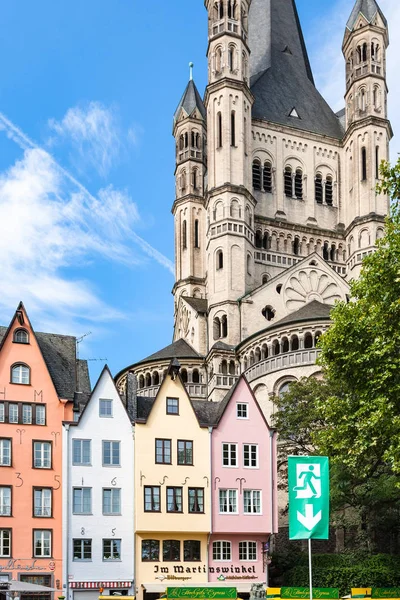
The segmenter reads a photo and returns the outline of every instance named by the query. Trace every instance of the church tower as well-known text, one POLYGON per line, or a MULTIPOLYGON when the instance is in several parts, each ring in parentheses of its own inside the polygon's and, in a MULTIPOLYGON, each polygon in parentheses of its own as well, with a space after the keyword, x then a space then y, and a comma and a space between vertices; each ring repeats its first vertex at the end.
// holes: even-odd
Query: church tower
POLYGON ((206 196, 207 222, 207 278, 209 314, 208 321, 210 347, 219 340, 231 347, 240 342, 239 321, 237 299, 253 286, 254 216, 255 200, 251 192, 251 154, 250 145, 253 96, 249 87, 249 69, 250 51, 248 45, 248 19, 251 0, 206 0, 205 4, 208 12, 208 85, 205 97, 208 128, 208 190, 206 196))
POLYGON ((348 254, 347 261, 349 278, 357 277, 360 272, 362 258, 368 253, 372 252, 376 241, 383 233, 384 218, 389 209, 389 199, 385 196, 376 194, 376 187, 379 177, 379 166, 382 160, 389 160, 389 142, 392 136, 392 132, 387 113, 386 52, 389 42, 387 21, 375 0, 357 0, 347 24, 342 48, 346 63, 346 132, 344 140, 344 213, 348 254))

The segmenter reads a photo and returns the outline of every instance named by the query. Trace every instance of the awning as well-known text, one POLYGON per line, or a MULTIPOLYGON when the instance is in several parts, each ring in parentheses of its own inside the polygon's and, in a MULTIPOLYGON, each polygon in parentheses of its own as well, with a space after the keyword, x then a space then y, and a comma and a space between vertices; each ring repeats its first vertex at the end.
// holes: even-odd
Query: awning
POLYGON ((12 592, 35 593, 37 594, 46 592, 48 593, 58 591, 61 593, 59 590, 45 586, 14 580, 9 580, 9 586, 8 590, 0 590, 3 592, 9 591, 12 592))
POLYGON ((186 582, 178 582, 165 579, 165 583, 144 583, 142 585, 148 593, 161 593, 165 592, 167 587, 176 587, 195 588, 202 587, 200 588, 209 587, 235 587, 239 593, 249 593, 251 590, 251 586, 255 581, 247 582, 226 581, 222 582, 210 582, 194 584, 189 584, 186 582))
POLYGON ((132 585, 132 581, 121 581, 123 582, 115 581, 99 581, 91 582, 93 581, 79 582, 73 581, 69 583, 71 588, 80 589, 89 589, 112 588, 130 588, 132 585))

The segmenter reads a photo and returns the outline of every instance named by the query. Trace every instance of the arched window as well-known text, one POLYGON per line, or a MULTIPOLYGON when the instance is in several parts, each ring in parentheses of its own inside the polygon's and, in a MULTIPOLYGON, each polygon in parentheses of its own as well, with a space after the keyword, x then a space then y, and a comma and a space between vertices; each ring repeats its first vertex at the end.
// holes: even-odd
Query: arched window
POLYGON ((220 249, 217 253, 217 270, 219 270, 223 269, 223 251, 221 250, 220 249))
POLYGON ((227 362, 225 359, 221 361, 220 366, 220 373, 224 375, 227 375, 228 373, 228 367, 227 362))
POLYGON ((264 274, 262 278, 262 283, 263 285, 267 283, 268 283, 269 277, 267 274, 264 274))
POLYGON ((379 148, 380 147, 376 146, 375 151, 375 178, 378 179, 379 179, 379 168, 380 164, 379 159, 379 148))
POLYGON ((366 92, 365 88, 362 88, 359 92, 359 109, 360 111, 365 112, 366 108, 366 92))
POLYGON ((216 73, 220 73, 222 70, 222 49, 220 46, 216 49, 215 54, 215 69, 216 73))
POLYGON ((191 146, 194 147, 195 147, 195 133, 193 130, 191 133, 191 146))
POLYGON ((247 204, 245 211, 245 219, 247 224, 251 227, 252 225, 252 216, 251 211, 249 206, 247 204))
POLYGON ((239 202, 235 199, 231 201, 230 208, 230 215, 231 217, 236 219, 240 218, 241 214, 239 202))
POLYGON ((291 351, 295 351, 299 350, 299 339, 297 335, 293 335, 291 339, 291 351))
POLYGON ((221 20, 224 16, 224 4, 223 0, 220 0, 219 5, 219 17, 221 20))
POLYGON ((181 369, 180 373, 182 380, 185 384, 188 382, 188 374, 186 369, 181 369))
POLYGON ((229 71, 232 72, 234 71, 234 56, 235 50, 234 46, 230 45, 228 49, 228 63, 229 71))
POLYGON ((269 236, 268 232, 265 232, 263 238, 263 249, 268 250, 270 246, 269 241, 269 236))
POLYGON ((194 369, 192 373, 192 382, 195 383, 200 383, 200 375, 198 370, 196 369, 194 369))
POLYGON ((325 184, 325 201, 328 206, 332 206, 333 202, 333 181, 331 176, 327 176, 325 184))
POLYGON ((146 387, 150 387, 151 385, 151 375, 150 373, 146 373, 145 378, 145 385, 146 387))
POLYGON ((367 156, 366 149, 364 146, 361 150, 361 177, 362 181, 366 181, 367 179, 367 156))
POLYGON ((25 364, 16 364, 11 367, 11 383, 15 384, 28 385, 30 384, 30 367, 25 364))
POLYGON ((217 317, 215 317, 213 321, 213 339, 216 340, 220 339, 221 337, 221 322, 219 318, 217 317))
POLYGON ((330 251, 330 256, 329 256, 331 261, 334 262, 336 258, 336 248, 334 244, 332 244, 330 251))
POLYGON ((324 260, 329 260, 329 247, 328 242, 325 242, 323 248, 323 256, 324 260))
POLYGON ((140 375, 138 379, 138 388, 140 389, 144 388, 144 376, 142 375, 140 375))
POLYGON ((323 203, 323 189, 322 176, 321 174, 317 174, 315 180, 315 199, 316 203, 321 204, 323 203))
POLYGON ((289 352, 289 340, 286 338, 285 337, 282 341, 282 352, 285 353, 289 352))
POLYGON ((194 246, 195 248, 199 248, 199 223, 198 219, 196 219, 194 225, 194 246))
POLYGON ((297 169, 296 171, 295 178, 295 195, 297 199, 303 199, 303 174, 301 169, 297 169))
POLYGON ((255 242, 256 248, 262 248, 262 233, 259 229, 258 231, 257 229, 255 237, 255 242))
POLYGON ((184 149, 184 136, 185 135, 181 134, 179 140, 179 149, 182 150, 184 149))
POLYGON ((278 393, 279 397, 282 398, 289 390, 290 384, 288 381, 280 386, 278 393))
POLYGON ((247 370, 248 366, 248 361, 247 357, 244 357, 243 364, 244 371, 245 370, 247 370))
POLYGON ((228 0, 228 17, 232 19, 236 20, 236 13, 237 5, 236 0, 228 0))
POLYGON ((299 255, 300 247, 300 241, 298 237, 296 237, 293 243, 293 252, 295 255, 299 255))
POLYGON ((304 338, 304 348, 309 349, 313 347, 313 338, 311 334, 312 333, 306 333, 306 334, 304 338))
POLYGON ((23 329, 16 329, 14 333, 13 339, 14 343, 28 344, 29 342, 29 335, 27 330, 23 329))
POLYGON ((252 275, 251 266, 251 257, 249 253, 247 256, 247 273, 248 275, 252 275))
POLYGON ((267 344, 263 344, 261 351, 262 360, 264 360, 268 358, 268 348, 267 344))
POLYGON ((287 166, 285 169, 284 174, 284 189, 286 197, 292 198, 293 194, 292 175, 292 171, 291 167, 287 166))
POLYGON ((186 249, 187 247, 187 223, 185 219, 182 224, 182 245, 183 249, 186 249))
POLYGON ((186 172, 184 169, 181 173, 180 180, 180 185, 182 193, 184 193, 186 190, 186 172))
POLYGON ((255 350, 255 361, 256 363, 260 362, 261 358, 261 349, 257 347, 255 350))
POLYGON ((261 190, 261 164, 259 160, 254 160, 252 167, 253 186, 254 190, 261 190))
POLYGON ((226 338, 228 335, 228 320, 226 315, 223 315, 221 319, 221 330, 222 328, 221 334, 222 338, 226 338))
POLYGON ((158 371, 154 371, 152 375, 152 385, 155 386, 159 385, 160 381, 159 379, 159 375, 158 371))
POLYGON ((273 355, 276 356, 280 354, 280 344, 278 340, 275 340, 273 343, 273 355))
POLYGON ((318 343, 320 338, 322 335, 322 333, 318 331, 318 332, 315 333, 315 345, 316 347, 318 343))
POLYGON ((193 169, 192 174, 192 185, 194 190, 197 190, 198 188, 198 171, 197 169, 193 169))
POLYGON ((229 374, 233 376, 236 374, 236 368, 235 363, 232 359, 229 363, 229 374))
POLYGON ((222 131, 222 116, 221 112, 218 112, 217 117, 217 148, 222 148, 223 144, 222 131))
POLYGON ((255 361, 254 353, 252 350, 250 353, 250 358, 249 360, 250 366, 254 365, 255 361))
POLYGON ((270 193, 272 192, 272 164, 268 161, 264 163, 263 176, 263 188, 265 192, 270 193))
POLYGON ((234 147, 236 146, 236 137, 235 118, 235 111, 232 111, 231 114, 231 146, 234 147))

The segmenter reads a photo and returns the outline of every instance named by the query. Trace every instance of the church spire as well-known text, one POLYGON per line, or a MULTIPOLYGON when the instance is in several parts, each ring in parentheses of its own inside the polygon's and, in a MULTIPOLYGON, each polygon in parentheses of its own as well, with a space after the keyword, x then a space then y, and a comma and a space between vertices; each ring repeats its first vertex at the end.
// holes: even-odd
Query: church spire
POLYGON ((357 20, 360 15, 366 20, 368 24, 374 24, 374 20, 376 19, 377 15, 381 18, 384 26, 387 27, 387 21, 380 8, 376 0, 356 0, 355 4, 346 26, 349 31, 353 31, 357 23, 357 20))

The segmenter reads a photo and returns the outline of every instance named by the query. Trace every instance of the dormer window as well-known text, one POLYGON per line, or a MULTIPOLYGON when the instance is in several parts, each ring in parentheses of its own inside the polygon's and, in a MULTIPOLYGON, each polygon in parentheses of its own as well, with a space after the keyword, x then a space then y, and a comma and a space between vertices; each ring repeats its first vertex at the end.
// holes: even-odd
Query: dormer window
POLYGON ((29 344, 29 336, 28 332, 24 329, 18 329, 14 331, 13 341, 14 343, 29 344))
POLYGON ((11 383, 13 384, 30 385, 30 367, 24 364, 16 364, 11 367, 11 383))

